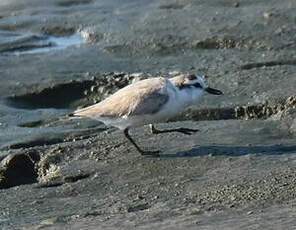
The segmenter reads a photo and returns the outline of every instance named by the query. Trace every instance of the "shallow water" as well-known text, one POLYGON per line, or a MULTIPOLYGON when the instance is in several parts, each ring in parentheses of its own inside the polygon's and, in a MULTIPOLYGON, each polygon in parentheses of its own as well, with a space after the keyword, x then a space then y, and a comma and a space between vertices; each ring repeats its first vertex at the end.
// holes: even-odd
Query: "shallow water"
POLYGON ((83 39, 80 35, 76 34, 70 35, 71 36, 59 37, 51 36, 47 35, 26 33, 19 33, 3 31, 0 31, 0 36, 1 40, 0 45, 0 50, 5 56, 10 54, 15 55, 28 54, 32 54, 43 53, 58 50, 64 49, 70 46, 76 46, 83 43, 83 39))
POLYGON ((15 55, 28 54, 34 54, 48 52, 64 49, 71 46, 77 46, 83 43, 83 39, 78 35, 75 34, 67 37, 60 37, 46 36, 43 38, 43 42, 48 45, 44 45, 44 47, 28 49, 29 50, 17 51, 10 52, 15 55))

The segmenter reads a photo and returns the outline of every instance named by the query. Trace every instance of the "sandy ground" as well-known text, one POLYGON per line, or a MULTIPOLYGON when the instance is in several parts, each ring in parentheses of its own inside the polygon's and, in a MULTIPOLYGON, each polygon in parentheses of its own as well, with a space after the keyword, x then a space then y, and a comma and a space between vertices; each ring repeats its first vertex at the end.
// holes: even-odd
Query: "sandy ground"
POLYGON ((0 160, 0 228, 7 229, 254 229, 296 229, 295 187, 296 149, 295 141, 296 129, 296 68, 295 42, 296 38, 295 13, 296 4, 293 0, 279 1, 172 1, 98 1, 92 0, 42 2, 31 0, 24 5, 18 1, 0 1, 0 68, 1 77, 0 92, 0 141, 1 149, 0 160), (144 148, 163 150, 160 157, 141 157, 119 131, 91 121, 57 121, 57 118, 79 106, 91 103, 111 93, 129 82, 137 72, 143 72, 139 76, 151 77, 161 75, 169 76, 179 72, 206 74, 208 84, 225 92, 223 97, 208 96, 173 122, 157 124, 158 128, 195 127, 201 131, 188 137, 181 134, 150 135, 147 127, 134 128, 131 133, 144 148), (78 44, 62 48, 49 42, 57 38, 67 38, 79 35, 78 44), (117 82, 118 74, 104 72, 124 72, 117 82), (34 51, 46 48, 42 53, 34 51))

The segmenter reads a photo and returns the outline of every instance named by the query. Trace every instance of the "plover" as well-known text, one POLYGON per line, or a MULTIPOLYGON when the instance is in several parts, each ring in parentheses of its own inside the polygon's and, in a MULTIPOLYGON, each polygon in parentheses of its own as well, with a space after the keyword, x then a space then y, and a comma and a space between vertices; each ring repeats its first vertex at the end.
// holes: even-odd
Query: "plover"
POLYGON ((132 138, 129 133, 130 128, 149 124, 150 130, 154 134, 173 132, 179 132, 188 135, 198 131, 195 129, 181 128, 166 130, 159 130, 155 128, 153 124, 157 122, 164 121, 176 115, 189 106, 194 104, 205 92, 216 95, 224 94, 219 90, 208 87, 204 82, 203 77, 191 74, 183 74, 172 78, 157 77, 138 81, 127 86, 119 90, 101 102, 85 108, 77 110, 69 116, 74 117, 87 117, 98 120, 104 123, 118 128, 123 131, 126 137, 142 155, 149 155, 158 154, 160 151, 147 151, 140 148, 132 138))

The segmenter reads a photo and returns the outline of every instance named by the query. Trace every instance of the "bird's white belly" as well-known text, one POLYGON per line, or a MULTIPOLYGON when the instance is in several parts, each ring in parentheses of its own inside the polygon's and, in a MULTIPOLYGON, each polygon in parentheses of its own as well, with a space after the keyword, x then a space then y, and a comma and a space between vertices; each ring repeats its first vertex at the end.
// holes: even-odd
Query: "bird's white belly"
POLYGON ((170 118, 174 116, 180 112, 180 108, 176 108, 176 104, 167 103, 160 111, 154 114, 146 114, 134 116, 125 116, 114 118, 106 118, 98 117, 97 119, 106 124, 106 125, 110 125, 118 128, 122 130, 128 127, 133 127, 142 126, 148 124, 160 122, 165 121, 170 118))
POLYGON ((133 116, 114 118, 98 118, 98 120, 102 122, 106 125, 108 125, 116 127, 122 130, 128 127, 135 127, 144 125, 152 123, 163 120, 163 117, 159 117, 154 115, 143 115, 139 116, 133 116))

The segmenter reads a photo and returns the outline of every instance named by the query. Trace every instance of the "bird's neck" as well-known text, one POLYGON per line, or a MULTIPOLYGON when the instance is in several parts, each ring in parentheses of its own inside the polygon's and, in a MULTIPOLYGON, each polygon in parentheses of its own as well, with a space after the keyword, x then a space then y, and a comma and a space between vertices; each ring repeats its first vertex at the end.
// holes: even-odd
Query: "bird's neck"
POLYGON ((197 91, 193 89, 189 88, 181 88, 176 87, 176 99, 181 103, 187 106, 193 104, 195 104, 198 99, 202 96, 203 92, 201 91, 197 91))

